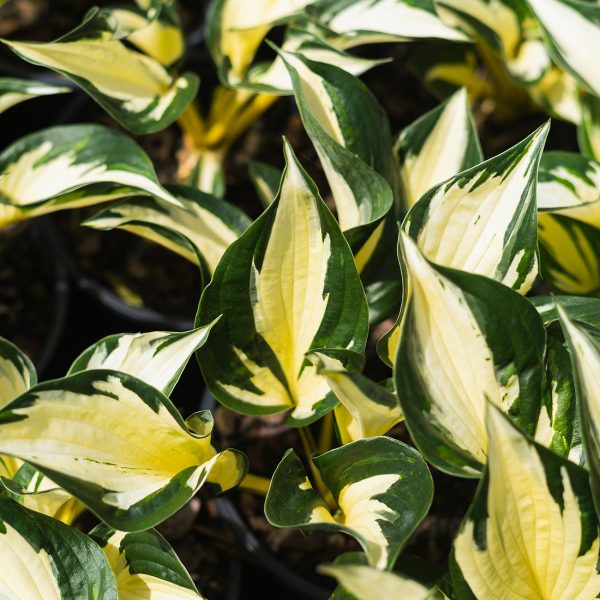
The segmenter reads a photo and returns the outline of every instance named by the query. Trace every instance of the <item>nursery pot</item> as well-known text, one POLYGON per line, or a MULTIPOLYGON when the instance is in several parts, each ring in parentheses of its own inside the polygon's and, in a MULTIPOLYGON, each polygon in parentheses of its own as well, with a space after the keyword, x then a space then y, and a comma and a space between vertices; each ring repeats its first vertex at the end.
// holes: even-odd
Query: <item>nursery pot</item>
POLYGON ((5 302, 8 309, 0 315, 0 334, 18 346, 31 357, 39 374, 43 374, 57 349, 64 330, 68 306, 69 285, 66 271, 57 254, 48 251, 49 242, 45 223, 43 219, 38 222, 20 225, 8 231, 0 232, 0 309, 5 302))
MULTIPOLYGON (((226 525, 234 534, 243 550, 255 565, 267 571, 271 577, 282 583, 285 587, 299 596, 311 600, 326 600, 331 596, 331 591, 319 586, 299 575, 278 558, 260 542, 231 499, 225 496, 216 497, 216 504, 221 518, 226 525)), ((214 411, 216 404, 216 400, 209 390, 205 388, 201 403, 201 409, 214 411)))
MULTIPOLYGON (((156 253, 157 259, 145 261, 144 266, 148 268, 147 282, 152 280, 153 266, 163 260, 176 261, 188 276, 197 268, 192 265, 188 266, 185 260, 151 242, 121 231, 111 232, 102 232, 81 228, 83 232, 80 238, 77 238, 80 228, 80 222, 84 217, 79 213, 67 210, 52 215, 54 226, 50 233, 53 239, 53 246, 78 288, 91 296, 100 304, 120 318, 134 323, 141 329, 192 330, 196 302, 200 294, 200 279, 198 275, 198 286, 188 292, 194 299, 194 306, 190 311, 160 310, 147 305, 145 297, 141 296, 142 302, 133 303, 126 300, 126 294, 119 294, 115 287, 94 272, 84 267, 77 253, 77 244, 83 244, 94 237, 102 243, 98 251, 98 258, 102 258, 102 252, 110 248, 118 265, 125 264, 133 247, 156 253)), ((89 115, 91 111, 97 111, 100 117, 102 112, 91 99, 81 92, 75 92, 55 121, 55 125, 90 121, 89 115)), ((90 208, 91 214, 109 205, 105 203, 90 208)), ((161 286, 159 282, 154 285, 146 284, 147 288, 154 289, 161 286)), ((170 264, 162 268, 163 273, 170 273, 170 264)), ((94 256, 90 255, 88 262, 95 264, 94 256)), ((130 282, 124 279, 125 287, 130 282)), ((173 275, 174 280, 177 281, 177 275, 173 275)), ((161 289, 155 295, 160 295, 161 289)))

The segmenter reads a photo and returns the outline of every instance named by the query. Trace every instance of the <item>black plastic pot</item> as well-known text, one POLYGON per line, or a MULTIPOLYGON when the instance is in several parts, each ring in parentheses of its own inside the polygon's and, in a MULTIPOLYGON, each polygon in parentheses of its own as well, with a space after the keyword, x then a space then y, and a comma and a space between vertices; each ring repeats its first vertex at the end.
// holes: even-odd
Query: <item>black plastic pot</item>
MULTIPOLYGON (((46 296, 44 304, 52 306, 46 317, 49 326, 43 340, 36 340, 41 347, 34 360, 38 375, 43 375, 56 352, 59 346, 64 330, 68 311, 69 289, 69 282, 64 266, 56 255, 48 253, 48 240, 44 220, 40 222, 19 226, 24 229, 19 232, 18 236, 25 236, 34 251, 31 259, 36 268, 44 271, 38 274, 48 281, 45 292, 46 296), (47 261, 44 264, 41 258, 47 261)), ((25 279, 20 284, 28 287, 32 284, 25 279)), ((11 337, 11 333, 2 331, 1 334, 11 337)), ((10 239, 6 242, 8 247, 11 243, 10 239)), ((8 236, 12 233, 4 233, 8 236)))
MULTIPOLYGON (((256 566, 268 572, 272 578, 280 582, 288 589, 306 600, 326 600, 331 596, 331 591, 314 584, 291 570, 288 566, 273 555, 256 537, 232 501, 226 496, 216 498, 217 509, 222 520, 234 535, 249 558, 256 566)), ((206 387, 203 394, 201 402, 201 409, 214 411, 217 401, 206 387)))
POLYGON ((252 562, 269 573, 273 579, 277 580, 300 597, 309 600, 326 600, 330 597, 331 592, 308 581, 287 567, 287 565, 279 560, 260 543, 238 511, 232 501, 225 497, 218 497, 216 502, 220 517, 226 525, 234 534, 252 562))
MULTIPOLYGON (((188 318, 178 315, 162 313, 145 307, 138 307, 127 303, 107 285, 85 272, 78 263, 64 242, 55 226, 48 226, 48 234, 51 239, 52 248, 57 254, 78 288, 122 319, 130 321, 142 329, 154 328, 178 331, 193 329, 193 315, 188 318)), ((77 116, 86 110, 86 106, 94 106, 93 101, 80 90, 76 90, 65 104, 55 120, 53 125, 61 125, 80 121, 77 116)))
MULTIPOLYGON (((70 292, 70 286, 66 270, 57 255, 53 255, 54 275, 54 284, 52 292, 54 299, 54 307, 52 323, 52 327, 44 345, 43 350, 36 362, 36 368, 39 375, 43 376, 57 350, 63 335, 66 323, 68 312, 70 292)), ((34 234, 38 231, 40 239, 47 243, 47 236, 43 222, 33 227, 34 234)))
POLYGON ((53 239, 52 244, 53 250, 65 266, 70 276, 78 288, 121 319, 135 324, 142 329, 151 328, 163 329, 173 331, 184 331, 194 328, 193 318, 187 319, 179 316, 165 314, 143 307, 132 306, 126 302, 107 286, 101 282, 92 278, 81 269, 68 250, 53 225, 49 234, 53 239))

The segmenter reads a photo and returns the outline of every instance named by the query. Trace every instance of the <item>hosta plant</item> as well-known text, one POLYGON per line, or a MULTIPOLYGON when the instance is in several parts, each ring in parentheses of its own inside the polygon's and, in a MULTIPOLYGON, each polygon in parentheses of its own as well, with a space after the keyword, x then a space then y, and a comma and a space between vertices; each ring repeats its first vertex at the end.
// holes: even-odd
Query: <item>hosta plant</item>
MULTIPOLYGON (((48 45, 4 40, 21 58, 59 71, 80 86, 127 129, 148 134, 178 120, 193 143, 200 186, 162 184, 146 154, 126 135, 99 125, 66 125, 37 132, 8 145, 0 156, 1 219, 4 224, 64 208, 115 200, 85 222, 89 228, 124 230, 151 239, 200 267, 204 282, 193 331, 109 335, 82 353, 63 377, 39 383, 31 362, 9 341, 0 342, 0 591, 9 598, 199 597, 190 577, 155 527, 179 510, 205 485, 226 491, 238 486, 264 498, 264 517, 271 527, 344 538, 344 552, 318 569, 338 582, 333 599, 409 598, 589 600, 599 596, 600 416, 597 405, 600 376, 600 221, 600 164, 593 159, 596 84, 590 58, 556 27, 557 20, 575 24, 593 51, 597 25, 595 5, 567 0, 532 1, 410 2, 406 0, 258 2, 252 12, 233 0, 213 1, 207 17, 207 41, 221 81, 209 119, 202 121, 193 107, 197 78, 181 68, 183 45, 174 2, 156 2, 91 12, 80 27, 48 45), (552 123, 531 126, 516 144, 485 157, 465 86, 393 136, 383 105, 356 75, 373 64, 346 51, 356 45, 427 38, 477 51, 499 78, 554 114, 565 117, 565 106, 542 86, 552 73, 583 98, 582 154, 544 150, 552 123), (254 220, 215 192, 222 154, 252 118, 283 92, 293 95, 303 127, 318 156, 319 170, 283 138, 284 171, 258 162, 249 167, 265 210, 254 220), (224 424, 269 421, 285 433, 270 471, 233 449, 217 450, 220 432, 206 410, 184 419, 168 398, 193 353, 224 424), (435 526, 431 502, 454 502, 442 491, 445 481, 472 493, 442 564, 410 568, 416 533, 435 526), (284 24, 284 36, 263 64, 259 50, 270 30, 284 24), (102 522, 86 535, 73 526, 85 510, 102 522)), ((509 113, 522 98, 495 97, 509 113)), ((12 82, 22 98, 44 92, 12 82)))
POLYGON ((38 385, 35 370, 26 356, 8 341, 0 338, 0 371, 2 378, 0 405, 0 525, 2 568, 0 575, 0 589, 6 598, 136 598, 140 597, 201 598, 192 580, 167 542, 152 528, 182 507, 207 482, 215 484, 223 491, 239 484, 246 472, 245 456, 230 449, 218 453, 211 444, 212 417, 208 412, 192 414, 185 422, 168 398, 192 352, 207 339, 211 326, 184 333, 159 332, 116 335, 99 341, 77 358, 66 377, 38 385), (91 510, 102 522, 87 535, 71 526, 83 510, 91 510))

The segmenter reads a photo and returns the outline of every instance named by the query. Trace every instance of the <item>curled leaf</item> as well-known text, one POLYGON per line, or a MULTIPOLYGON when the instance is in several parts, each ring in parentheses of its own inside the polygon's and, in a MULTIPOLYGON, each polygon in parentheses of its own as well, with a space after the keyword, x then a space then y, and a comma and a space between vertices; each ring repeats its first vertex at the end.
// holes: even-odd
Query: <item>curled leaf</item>
POLYGON ((232 450, 217 453, 210 443, 211 417, 205 414, 195 415, 185 423, 171 402, 156 389, 131 376, 116 371, 92 370, 36 386, 12 402, 0 412, 0 452, 18 457, 31 464, 86 505, 107 523, 122 530, 141 530, 159 523, 184 505, 206 481, 218 484, 222 491, 234 487, 245 475, 246 461, 244 456, 232 450))

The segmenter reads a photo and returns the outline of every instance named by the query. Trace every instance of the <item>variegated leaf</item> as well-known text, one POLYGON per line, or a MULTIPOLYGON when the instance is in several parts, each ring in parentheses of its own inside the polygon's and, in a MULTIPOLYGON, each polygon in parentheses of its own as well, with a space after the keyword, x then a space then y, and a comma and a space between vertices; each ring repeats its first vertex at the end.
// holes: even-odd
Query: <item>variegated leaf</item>
POLYGON ((544 30, 547 45, 555 61, 568 72, 583 86, 595 95, 600 97, 600 76, 594 58, 600 54, 600 6, 592 2, 583 2, 579 0, 526 0, 544 30))
POLYGON ((431 190, 412 208, 403 225, 428 260, 440 265, 493 278, 524 294, 530 290, 538 275, 536 201, 536 187, 538 166, 549 127, 545 125, 517 145, 501 154, 455 176, 431 190))
MULTIPOLYGON (((309 60, 322 63, 333 64, 347 72, 358 77, 370 69, 388 61, 387 59, 372 59, 350 54, 327 42, 328 34, 320 35, 301 24, 296 26, 289 26, 286 30, 285 38, 282 47, 283 51, 297 54, 309 60)), ((272 63, 255 65, 248 73, 242 85, 247 88, 257 91, 278 94, 291 94, 293 90, 289 72, 282 57, 278 55, 272 63)))
POLYGON ((486 461, 488 441, 485 430, 485 410, 487 400, 504 409, 526 432, 533 433, 538 420, 544 375, 545 332, 541 318, 529 301, 504 285, 485 277, 436 266, 428 262, 408 236, 401 232, 400 241, 401 262, 406 280, 406 294, 403 302, 394 367, 395 386, 411 437, 426 459, 441 470, 459 476, 478 477, 486 461))
POLYGON ((202 326, 223 314, 223 319, 197 354, 207 384, 220 403, 245 414, 270 414, 292 409, 288 422, 293 425, 302 425, 315 420, 331 409, 337 402, 327 383, 305 359, 306 352, 319 348, 330 348, 363 353, 368 329, 366 299, 348 246, 335 220, 319 196, 318 192, 286 143, 285 147, 286 167, 279 196, 268 208, 225 253, 201 299, 197 321, 202 326))
POLYGON ((600 229, 600 163, 594 160, 575 153, 565 152, 545 152, 541 159, 538 176, 537 197, 538 209, 543 213, 561 214, 580 220, 600 229))
POLYGON ((180 206, 176 206, 158 198, 139 198, 129 199, 112 205, 85 221, 84 225, 96 229, 109 230, 117 228, 125 230, 158 243, 195 264, 199 264, 200 257, 210 276, 213 272, 227 247, 244 232, 251 222, 245 214, 234 206, 220 199, 187 186, 168 186, 169 193, 173 194, 180 206))
POLYGON ((308 355, 308 359, 317 367, 317 373, 325 378, 330 388, 340 402, 334 409, 336 421, 342 444, 386 434, 394 425, 403 420, 403 415, 395 394, 383 385, 374 382, 360 373, 347 370, 342 368, 339 361, 321 352, 314 352, 308 355))
POLYGON ((267 34, 274 25, 283 23, 300 13, 304 8, 316 0, 256 0, 249 12, 246 3, 239 0, 215 0, 211 3, 206 19, 207 44, 218 70, 221 80, 227 85, 237 85, 244 81, 246 74, 254 59, 256 52, 267 34))
POLYGON ((533 296, 529 298, 542 318, 546 326, 558 320, 558 313, 555 306, 560 305, 571 318, 582 322, 600 327, 600 299, 596 298, 573 296, 555 295, 557 296, 533 296))
POLYGON ((56 41, 49 43, 33 43, 2 40, 10 49, 27 62, 52 69, 68 77, 85 91, 123 126, 137 133, 149 133, 162 130, 176 120, 195 97, 199 86, 198 76, 188 72, 175 78, 155 59, 130 49, 114 35, 114 25, 105 21, 105 14, 92 14, 82 25, 56 41))
POLYGON ((465 43, 439 42, 434 45, 421 45, 414 48, 411 52, 406 62, 407 70, 434 96, 441 102, 462 88, 466 89, 471 106, 495 95, 496 89, 491 81, 485 77, 481 70, 477 53, 473 44, 465 43))
POLYGON ((10 479, 16 474, 23 462, 13 457, 4 455, 0 455, 0 476, 5 478, 10 479))
POLYGON ((27 464, 22 464, 11 479, 6 479, 2 482, 4 493, 22 505, 29 509, 43 514, 58 520, 68 525, 72 524, 85 508, 79 501, 66 491, 62 489, 32 466, 27 464))
POLYGON ((600 380, 600 328, 573 321, 561 307, 557 306, 562 326, 571 356, 573 368, 576 375, 576 388, 581 414, 583 439, 589 466, 590 483, 596 509, 600 514, 600 409, 598 387, 600 380))
POLYGON ((403 210, 407 212, 428 190, 455 175, 482 162, 483 156, 465 88, 461 88, 447 100, 403 130, 399 135, 394 147, 400 171, 403 210))
POLYGON ((43 96, 68 93, 72 90, 67 87, 51 84, 39 81, 0 77, 0 114, 12 107, 27 100, 43 96))
POLYGON ((584 464, 584 456, 581 435, 581 424, 580 413, 576 401, 574 378, 569 354, 555 323, 547 329, 546 370, 546 383, 539 417, 534 436, 536 442, 551 449, 558 454, 578 464, 584 464))
POLYGON ((583 155, 600 162, 600 98, 591 94, 582 93, 580 96, 581 110, 581 121, 578 127, 578 136, 579 146, 583 155))
POLYGON ((435 0, 437 11, 446 25, 463 30, 471 39, 480 40, 503 58, 510 73, 516 78, 525 82, 534 82, 540 80, 551 66, 550 58, 542 40, 541 31, 536 30, 534 21, 526 3, 507 0, 435 0))
POLYGON ((538 218, 538 235, 540 243, 540 251, 542 272, 545 280, 557 291, 564 294, 583 295, 599 294, 600 290, 600 230, 582 221, 564 215, 541 212, 538 218))
POLYGON ((248 168, 249 174, 256 191, 264 207, 268 207, 276 198, 282 178, 282 172, 277 168, 271 165, 258 161, 248 160, 248 168))
POLYGON ((560 296, 534 296, 529 298, 543 320, 547 330, 546 371, 546 386, 534 439, 539 443, 547 446, 575 463, 583 464, 585 460, 582 441, 580 411, 576 401, 574 377, 569 355, 564 345, 564 339, 557 329, 558 313, 556 309, 558 304, 571 318, 600 327, 600 298, 560 296))
POLYGON ((379 569, 388 569, 392 567, 400 551, 428 511, 432 500, 433 484, 428 468, 418 452, 399 441, 384 436, 354 442, 322 454, 313 456, 314 463, 339 508, 333 512, 322 496, 314 489, 298 456, 291 449, 286 453, 274 473, 265 503, 265 514, 270 523, 277 527, 293 527, 347 533, 358 541, 366 554, 370 565, 379 569))
POLYGON ((540 166, 538 188, 538 234, 541 246, 542 270, 545 277, 555 289, 571 294, 591 294, 600 288, 600 265, 596 254, 600 246, 600 163, 577 154, 564 152, 545 153, 540 166))
POLYGON ((116 371, 92 370, 36 386, 12 402, 0 412, 0 452, 18 457, 36 467, 53 481, 72 494, 111 526, 130 531, 152 527, 172 514, 188 501, 205 482, 217 483, 223 491, 235 486, 245 475, 246 461, 244 456, 232 450, 217 453, 210 443, 211 414, 197 413, 184 422, 172 403, 156 389, 133 377, 116 371))
POLYGON ((101 523, 88 534, 101 547, 116 578, 119 600, 138 600, 142 598, 163 600, 201 600, 202 596, 198 592, 190 576, 169 544, 157 531, 152 530, 136 533, 128 533, 117 531, 101 523))
POLYGON ((106 369, 124 372, 141 380, 169 397, 194 351, 205 343, 216 320, 206 326, 185 332, 166 332, 162 331, 134 334, 117 334, 106 337, 86 349, 75 361, 69 370, 69 374, 96 369, 106 369))
POLYGON ((399 176, 393 155, 388 121, 383 109, 361 81, 335 66, 309 61, 297 55, 282 53, 292 79, 296 101, 307 132, 314 145, 328 180, 336 206, 340 226, 354 253, 356 265, 365 285, 372 320, 376 322, 394 313, 397 308, 397 290, 400 279, 397 264, 393 259, 396 231, 395 215, 392 209, 399 176))
POLYGON ((179 202, 159 184, 151 161, 137 144, 126 136, 102 126, 89 124, 53 127, 25 136, 4 150, 0 155, 0 227, 24 219, 59 210, 89 205, 135 194, 153 194, 165 202, 178 206, 179 202))
POLYGON ((600 545, 597 517, 594 510, 585 470, 530 441, 496 409, 489 406, 486 422, 489 440, 489 452, 487 469, 471 508, 455 541, 451 566, 453 585, 457 600, 518 600, 575 600, 592 599, 600 593, 600 575, 597 570, 598 552, 600 545))
POLYGON ((333 65, 314 62, 290 53, 282 53, 291 76, 296 101, 306 130, 314 145, 328 180, 336 206, 338 220, 353 249, 358 250, 392 207, 393 201, 392 185, 397 181, 397 172, 392 152, 392 143, 387 118, 382 108, 364 84, 355 77, 333 65))
POLYGON ((0 571, 0 597, 12 600, 61 600, 90 599, 117 600, 118 596, 115 578, 102 551, 92 540, 82 533, 51 518, 27 509, 0 493, 0 554, 2 558, 2 567, 0 571))
POLYGON ((369 566, 354 564, 331 564, 319 566, 319 572, 334 577, 343 588, 356 600, 442 600, 448 598, 440 591, 398 574, 379 570, 369 566))
POLYGON ((149 2, 142 0, 136 0, 139 7, 125 7, 105 8, 104 11, 118 20, 119 26, 127 32, 127 41, 133 44, 143 52, 165 66, 173 65, 183 57, 185 47, 185 43, 177 8, 176 3, 171 0, 158 0, 149 2))
POLYGON ((467 37, 456 29, 445 25, 436 14, 433 1, 429 0, 414 2, 407 0, 328 0, 317 5, 319 21, 324 25, 343 38, 343 45, 347 47, 365 44, 391 42, 425 38, 433 38, 457 41, 468 41, 467 37))
POLYGON ((551 116, 576 124, 580 123, 582 119, 582 110, 579 99, 580 89, 576 81, 572 76, 553 64, 539 81, 531 82, 525 82, 527 93, 534 102, 551 116))
MULTIPOLYGON (((34 366, 25 354, 13 344, 4 338, 0 337, 0 410, 37 383, 37 374, 34 366)), ((12 478, 20 467, 21 461, 13 457, 0 454, 0 477, 12 478)))
POLYGON ((10 402, 37 383, 37 375, 34 367, 29 358, 13 344, 7 340, 0 337, 0 410, 10 402))

